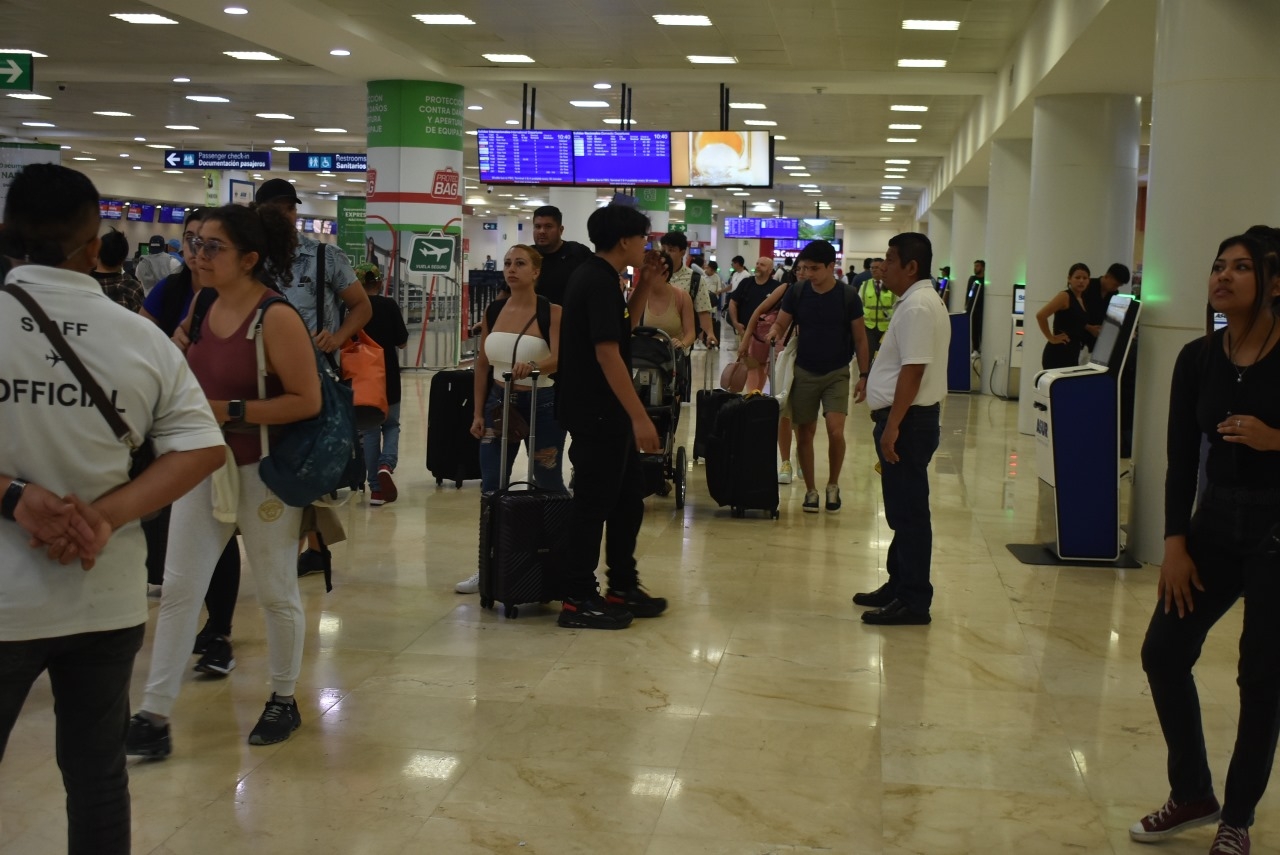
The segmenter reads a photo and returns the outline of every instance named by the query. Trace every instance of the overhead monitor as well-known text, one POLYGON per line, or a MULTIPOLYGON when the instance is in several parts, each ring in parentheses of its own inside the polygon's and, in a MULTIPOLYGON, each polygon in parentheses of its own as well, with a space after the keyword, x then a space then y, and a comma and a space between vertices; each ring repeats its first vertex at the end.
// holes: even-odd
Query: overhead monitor
POLYGON ((477 134, 480 180, 485 183, 500 184, 564 185, 574 183, 573 143, 574 132, 570 131, 551 130, 481 129, 477 134))
POLYGON ((671 186, 671 131, 573 131, 573 183, 580 186, 671 186))
POLYGON ((672 185, 679 187, 717 187, 769 188, 773 186, 771 140, 768 131, 677 131, 671 133, 672 185))
POLYGON ((800 219, 799 224, 798 235, 799 239, 819 239, 833 241, 836 236, 836 221, 832 219, 800 219))
POLYGON ((1119 367, 1123 362, 1139 312, 1140 302, 1130 294, 1117 294, 1112 296, 1108 304, 1101 328, 1095 344, 1091 351, 1090 363, 1108 367, 1119 367))
POLYGON ((774 239, 789 239, 794 240, 798 238, 799 220, 794 218, 750 218, 728 217, 722 221, 722 236, 726 238, 749 239, 769 238, 774 239))
POLYGON ((122 219, 124 207, 120 200, 100 200, 100 219, 117 220, 122 219))

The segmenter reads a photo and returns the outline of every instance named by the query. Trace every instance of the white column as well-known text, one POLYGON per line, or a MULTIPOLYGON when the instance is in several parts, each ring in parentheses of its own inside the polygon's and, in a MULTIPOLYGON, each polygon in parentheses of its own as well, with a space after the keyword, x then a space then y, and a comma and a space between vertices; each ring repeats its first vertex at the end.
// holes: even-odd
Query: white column
POLYGON ((1265 34, 1280 32, 1280 4, 1232 2, 1205 4, 1163 0, 1158 8, 1146 233, 1142 287, 1141 344, 1138 368, 1134 442, 1134 499, 1131 517, 1130 552, 1142 562, 1160 563, 1163 550, 1163 488, 1166 471, 1165 444, 1170 376, 1177 353, 1185 343, 1203 334, 1208 273, 1219 241, 1258 223, 1280 223, 1280 160, 1275 155, 1275 141, 1280 135, 1280 119, 1271 107, 1280 88, 1280 55, 1265 34), (1220 117, 1231 125, 1229 132, 1208 117, 1220 117), (1205 52, 1204 45, 1226 45, 1226 50, 1205 52))
POLYGON ((986 227, 988 200, 988 190, 986 186, 977 187, 968 186, 954 188, 951 244, 952 248, 952 283, 949 307, 952 312, 964 311, 966 295, 965 285, 973 270, 973 260, 983 258, 986 245, 986 227))
POLYGON ((1033 401, 1034 385, 1045 341, 1035 321, 1034 314, 1065 287, 1070 266, 1079 261, 1088 264, 1096 277, 1113 261, 1131 262, 1133 254, 1136 213, 1141 99, 1133 95, 1090 94, 1042 96, 1034 104, 1028 246, 1025 340, 1018 423, 1020 433, 1031 434, 1034 429, 1033 401))
POLYGON ((560 209, 564 228, 563 239, 576 241, 591 247, 586 225, 588 217, 597 209, 597 192, 591 189, 551 187, 548 196, 548 203, 560 209))
POLYGON ((933 252, 933 271, 935 276, 940 276, 941 267, 951 265, 953 277, 957 272, 954 268, 952 261, 952 210, 933 207, 928 210, 927 233, 931 243, 933 252))
POLYGON ((1007 390, 1010 340, 1012 336, 1012 296, 1014 283, 1025 283, 1027 264, 1027 222, 1030 200, 1032 143, 1030 139, 997 139, 992 142, 989 176, 985 258, 986 262, 985 310, 981 349, 983 372, 981 391, 992 394, 992 384, 1001 395, 1016 390, 1007 390), (1000 374, 993 382, 993 372, 1000 374))

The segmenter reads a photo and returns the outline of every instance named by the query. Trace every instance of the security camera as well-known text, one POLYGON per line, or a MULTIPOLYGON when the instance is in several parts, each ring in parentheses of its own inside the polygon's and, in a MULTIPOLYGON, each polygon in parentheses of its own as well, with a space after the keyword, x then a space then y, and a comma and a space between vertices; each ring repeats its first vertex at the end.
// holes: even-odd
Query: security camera
POLYGON ((491 195, 494 191, 492 186, 488 186, 487 189, 487 193, 491 195))
POLYGON ((58 84, 58 87, 57 87, 59 91, 66 91, 67 87, 65 84, 58 84))

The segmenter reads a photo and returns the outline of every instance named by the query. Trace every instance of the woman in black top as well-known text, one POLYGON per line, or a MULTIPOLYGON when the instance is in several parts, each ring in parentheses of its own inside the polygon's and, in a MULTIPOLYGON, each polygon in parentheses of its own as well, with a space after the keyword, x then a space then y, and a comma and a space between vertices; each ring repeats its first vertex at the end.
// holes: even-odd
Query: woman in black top
POLYGON ((1160 569, 1159 598, 1142 650, 1142 660, 1168 749, 1169 801, 1129 829, 1133 839, 1149 843, 1191 826, 1222 820, 1212 852, 1248 852, 1248 827, 1269 779, 1280 723, 1280 625, 1273 613, 1280 596, 1280 357, 1277 311, 1280 307, 1280 233, 1259 226, 1221 243, 1209 280, 1209 309, 1226 314, 1227 326, 1183 347, 1173 373, 1168 424, 1164 559, 1160 569), (1246 599, 1238 669, 1240 704, 1238 730, 1221 809, 1214 795, 1192 670, 1210 628, 1242 597, 1246 599), (1207 440, 1206 483, 1198 485, 1202 444, 1207 440))
POLYGON ((1036 319, 1047 342, 1042 353, 1042 369, 1073 367, 1078 364, 1082 347, 1087 338, 1086 325, 1089 319, 1083 300, 1084 291, 1089 286, 1090 269, 1083 262, 1071 265, 1068 277, 1068 287, 1058 294, 1037 312, 1036 319), (1053 315, 1053 332, 1049 331, 1048 318, 1053 315))

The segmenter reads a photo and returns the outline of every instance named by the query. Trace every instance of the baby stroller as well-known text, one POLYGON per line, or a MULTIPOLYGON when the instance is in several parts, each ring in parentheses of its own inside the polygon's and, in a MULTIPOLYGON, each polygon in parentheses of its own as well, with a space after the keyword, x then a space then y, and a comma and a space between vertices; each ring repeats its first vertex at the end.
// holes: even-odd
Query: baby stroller
POLYGON ((631 372, 635 389, 663 444, 663 452, 659 454, 641 454, 641 464, 645 475, 646 495, 668 495, 674 489, 677 509, 683 509, 686 495, 686 453, 683 446, 673 450, 681 407, 678 395, 681 358, 669 335, 658 328, 641 326, 633 330, 631 341, 631 372))

